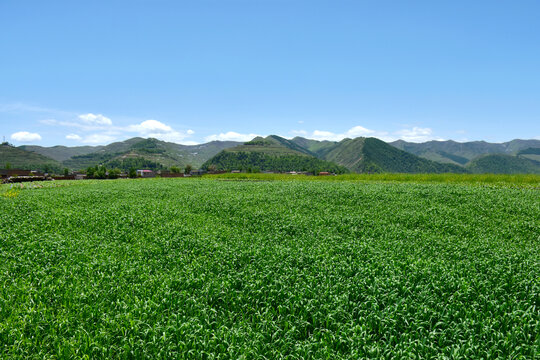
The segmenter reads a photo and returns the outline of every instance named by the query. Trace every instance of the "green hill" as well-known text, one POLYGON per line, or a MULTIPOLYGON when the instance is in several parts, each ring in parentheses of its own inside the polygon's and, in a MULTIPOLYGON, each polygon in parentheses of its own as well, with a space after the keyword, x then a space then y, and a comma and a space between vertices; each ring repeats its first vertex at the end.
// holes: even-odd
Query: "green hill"
POLYGON ((280 156, 283 155, 306 155, 313 156, 313 154, 306 149, 289 140, 280 137, 275 135, 270 135, 265 138, 257 137, 252 140, 237 146, 226 149, 227 152, 258 152, 280 156))
POLYGON ((202 167, 206 169, 212 166, 219 170, 275 171, 279 172, 296 171, 305 171, 316 172, 325 171, 339 173, 345 173, 349 171, 344 167, 328 161, 313 156, 310 151, 289 140, 273 135, 264 138, 258 137, 250 141, 238 146, 226 149, 207 161, 202 167))
POLYGON ((5 143, 0 146, 0 168, 4 168, 8 164, 13 168, 29 170, 51 171, 60 172, 63 168, 61 164, 55 160, 45 156, 29 151, 24 150, 5 143))
POLYGON ((540 162, 520 156, 516 156, 500 154, 490 154, 481 156, 473 160, 466 165, 466 169, 474 173, 512 174, 540 174, 540 162))
POLYGON ((391 146, 381 140, 374 138, 356 138, 354 139, 345 139, 338 143, 325 154, 324 159, 335 162, 346 167, 352 171, 361 173, 368 172, 385 172, 408 173, 438 173, 453 172, 460 173, 467 172, 462 167, 450 164, 444 164, 424 159, 391 146))
POLYGON ((126 170, 131 167, 140 168, 159 168, 175 166, 183 167, 189 164, 196 168, 200 167, 204 162, 222 150, 239 144, 238 142, 224 141, 215 141, 204 144, 196 145, 184 145, 167 142, 151 138, 147 139, 141 138, 134 138, 121 142, 117 142, 101 147, 94 152, 75 156, 63 161, 64 165, 73 169, 84 169, 90 166, 94 166, 98 164, 102 164, 108 167, 117 167, 121 169, 126 170))

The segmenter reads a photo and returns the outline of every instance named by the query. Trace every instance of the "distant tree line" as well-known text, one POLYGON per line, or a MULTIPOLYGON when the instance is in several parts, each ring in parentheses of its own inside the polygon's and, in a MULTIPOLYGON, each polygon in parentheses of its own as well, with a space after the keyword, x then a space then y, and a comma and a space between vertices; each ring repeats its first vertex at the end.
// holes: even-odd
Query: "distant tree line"
POLYGON ((88 167, 86 171, 87 178, 96 179, 116 179, 120 176, 121 172, 121 170, 117 168, 109 169, 102 165, 98 165, 94 167, 88 167))
POLYGON ((266 139, 260 138, 258 138, 251 141, 245 142, 244 145, 255 145, 262 146, 271 145, 274 143, 266 139))
POLYGON ((150 160, 140 157, 128 157, 121 159, 115 159, 107 161, 105 165, 111 168, 118 168, 124 171, 128 171, 130 168, 155 170, 160 170, 165 168, 163 165, 155 161, 150 160))
POLYGON ((218 170, 238 170, 250 172, 269 171, 283 172, 294 171, 305 171, 314 173, 318 173, 324 171, 340 174, 350 172, 344 167, 328 161, 309 156, 295 155, 282 155, 276 156, 258 152, 232 152, 224 151, 202 165, 202 169, 207 170, 210 168, 218 170))

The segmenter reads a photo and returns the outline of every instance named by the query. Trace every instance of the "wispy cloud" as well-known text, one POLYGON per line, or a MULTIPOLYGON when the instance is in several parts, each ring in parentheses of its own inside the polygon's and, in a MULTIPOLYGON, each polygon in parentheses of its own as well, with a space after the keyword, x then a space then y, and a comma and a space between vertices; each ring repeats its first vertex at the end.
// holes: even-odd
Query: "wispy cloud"
POLYGON ((81 114, 74 116, 68 116, 66 120, 48 119, 40 120, 40 123, 47 125, 56 126, 60 126, 77 128, 84 131, 112 130, 118 130, 119 128, 114 126, 111 119, 101 114, 85 113, 87 114, 81 114))
POLYGON ((261 135, 251 133, 247 134, 238 133, 233 131, 229 131, 229 132, 211 135, 205 137, 205 141, 207 142, 219 140, 222 141, 249 141, 256 137, 261 135))
POLYGON ((80 141, 82 140, 82 137, 77 134, 67 134, 65 138, 69 140, 73 140, 80 141))
POLYGON ((0 103, 0 113, 38 113, 52 115, 69 115, 74 116, 76 113, 55 109, 38 106, 33 105, 19 102, 15 103, 0 103))
POLYGON ((86 136, 80 140, 82 143, 94 145, 102 145, 110 143, 116 140, 116 137, 114 136, 109 135, 105 134, 101 134, 97 133, 99 134, 93 134, 86 136))
POLYGON ((11 135, 11 139, 18 142, 27 143, 32 142, 39 141, 43 138, 37 133, 32 133, 25 131, 22 131, 14 133, 11 135))
POLYGON ((80 118, 84 123, 92 125, 108 125, 108 126, 112 125, 112 122, 110 118, 106 117, 101 114, 95 114, 89 113, 87 114, 83 114, 78 116, 79 120, 80 118))

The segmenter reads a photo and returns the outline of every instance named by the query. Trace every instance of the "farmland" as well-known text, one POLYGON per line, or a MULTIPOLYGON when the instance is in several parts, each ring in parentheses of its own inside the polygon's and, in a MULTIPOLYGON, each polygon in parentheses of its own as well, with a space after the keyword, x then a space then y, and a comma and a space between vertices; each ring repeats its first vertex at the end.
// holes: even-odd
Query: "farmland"
POLYGON ((538 358, 540 351, 540 192, 529 179, 518 186, 438 181, 330 181, 234 181, 217 177, 209 179, 158 179, 63 182, 60 187, 51 182, 18 190, 3 186, 0 201, 0 358, 197 358, 203 359, 346 358, 538 358))

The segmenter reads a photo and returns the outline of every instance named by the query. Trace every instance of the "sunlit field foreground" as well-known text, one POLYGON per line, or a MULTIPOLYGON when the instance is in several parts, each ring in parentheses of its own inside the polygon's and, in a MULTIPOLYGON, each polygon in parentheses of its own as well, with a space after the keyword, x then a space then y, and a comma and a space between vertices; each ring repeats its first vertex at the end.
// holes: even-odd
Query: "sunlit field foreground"
POLYGON ((221 181, 205 178, 90 181, 24 184, 23 189, 1 187, 0 204, 0 358, 113 358, 222 359, 397 358, 472 358, 531 359, 539 357, 540 303, 540 194, 536 184, 516 181, 517 186, 477 186, 449 181, 431 182, 373 179, 369 181, 221 181))

